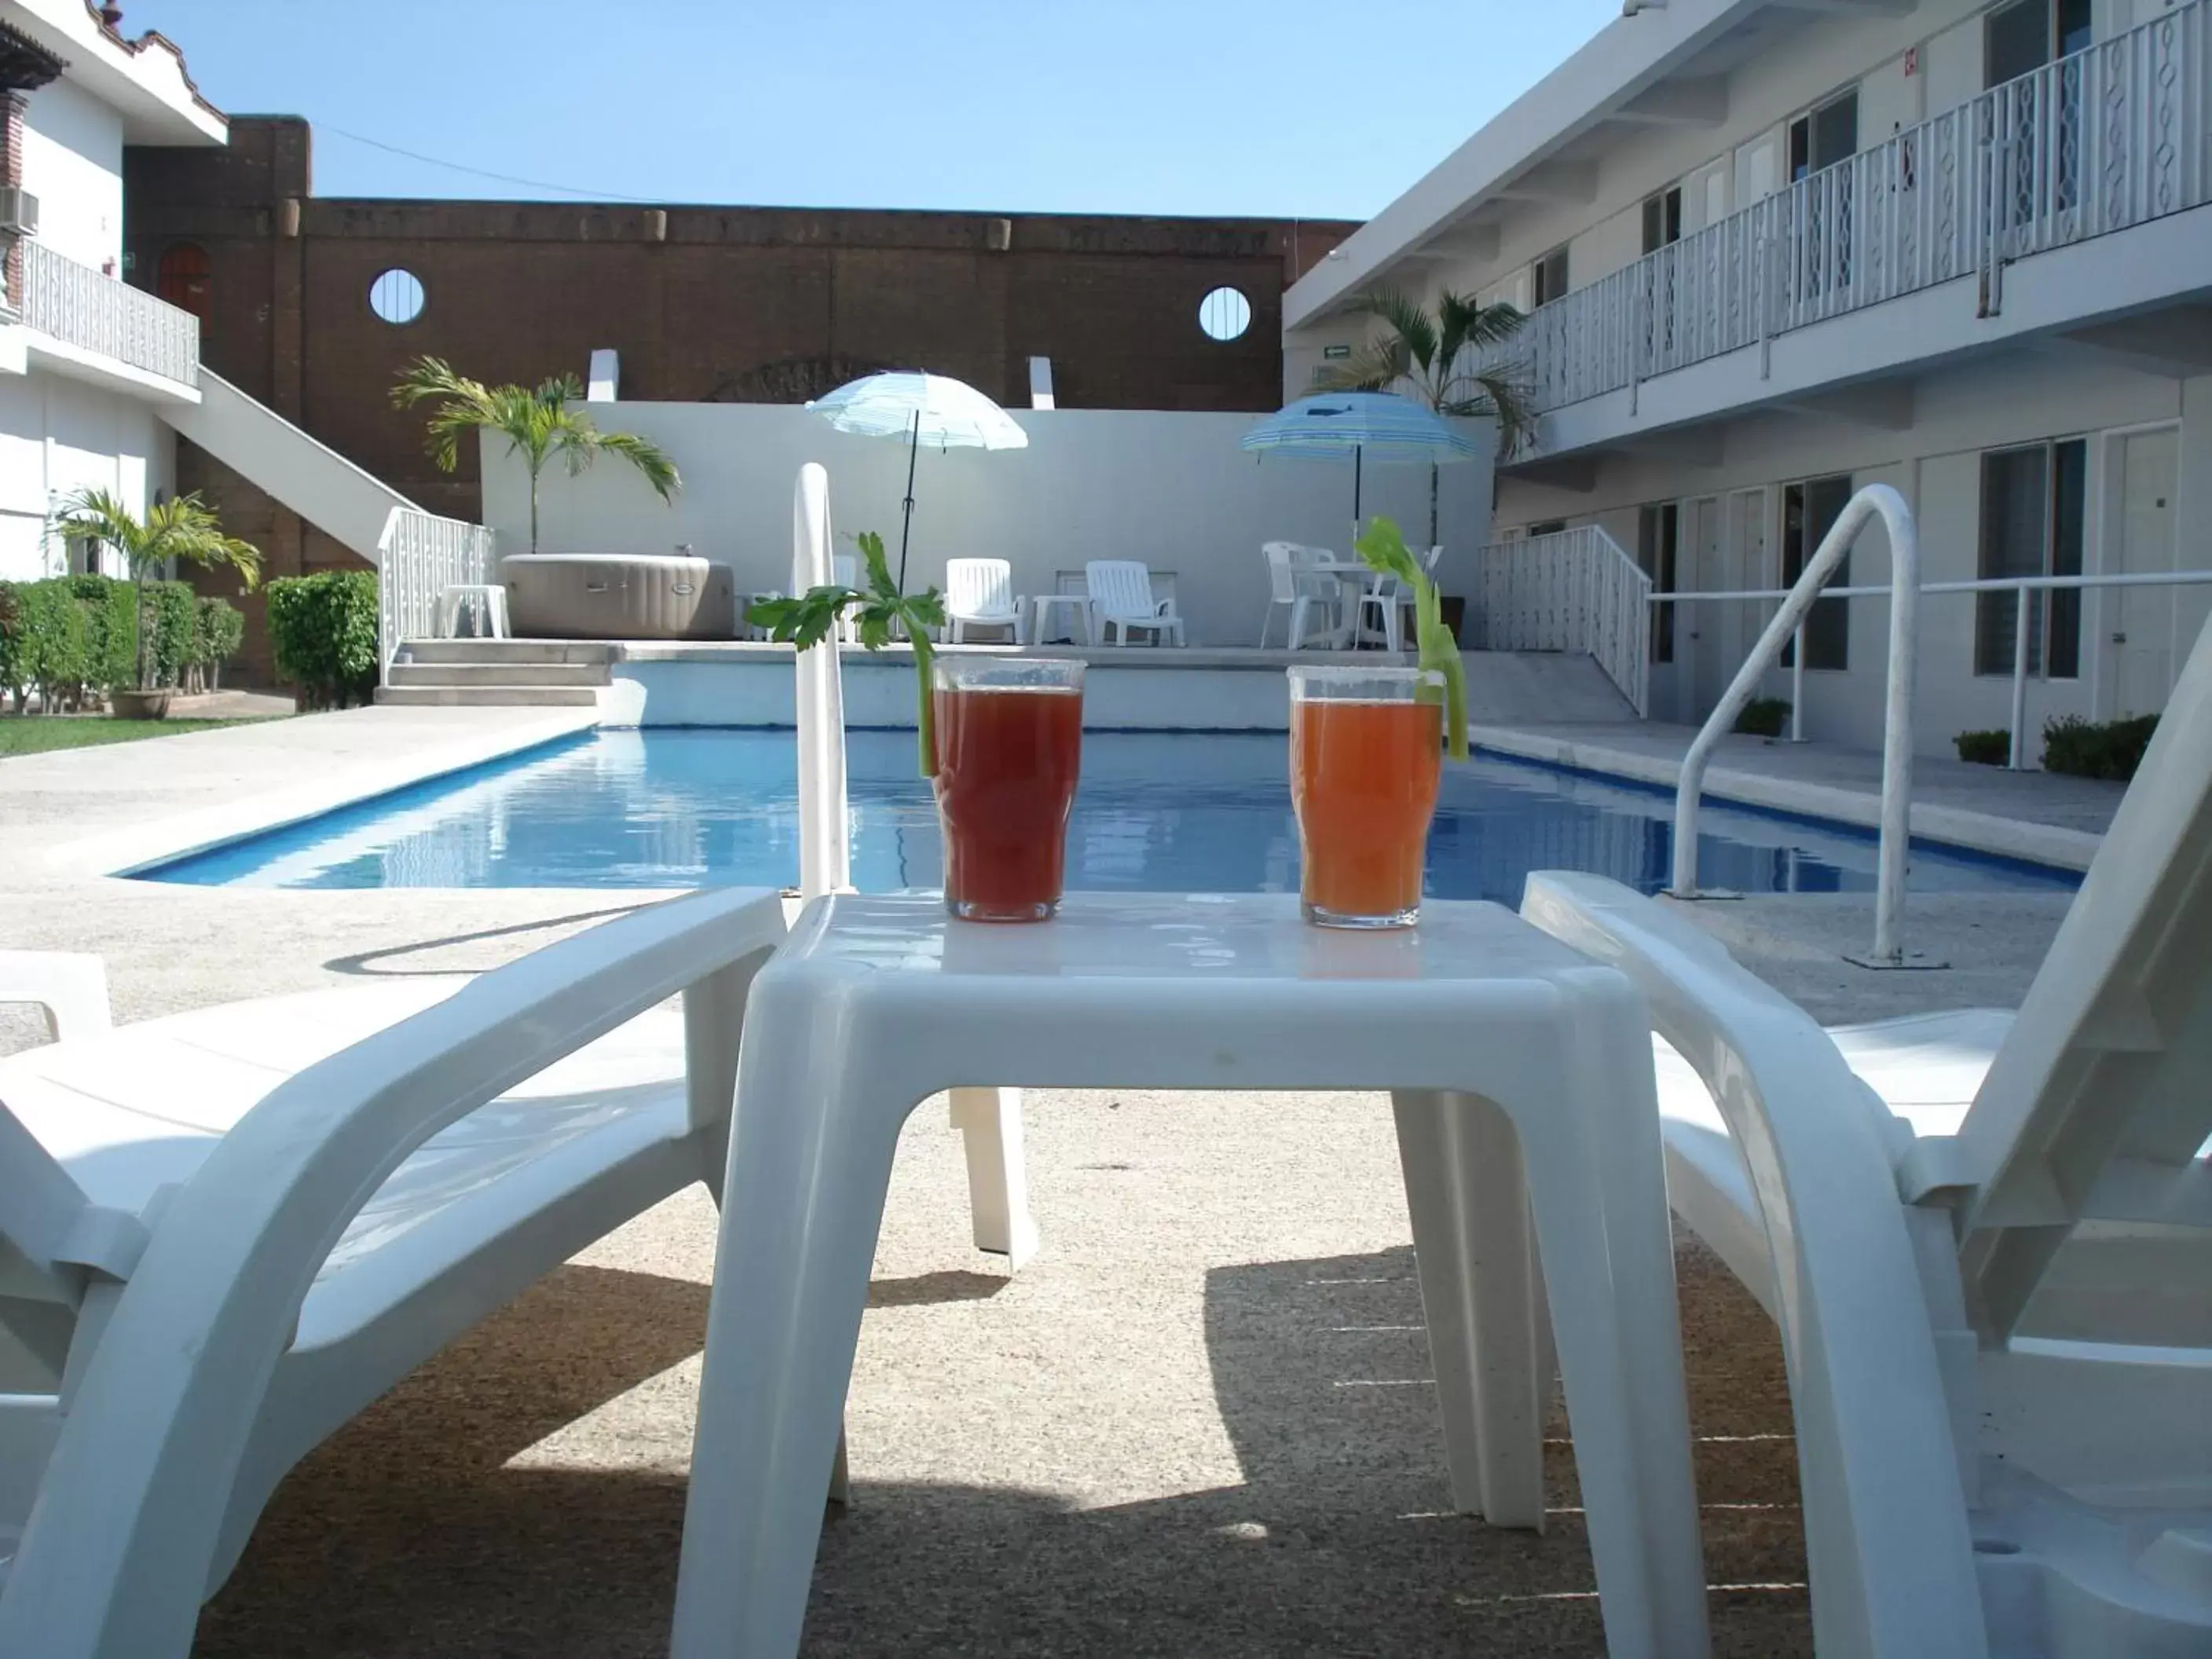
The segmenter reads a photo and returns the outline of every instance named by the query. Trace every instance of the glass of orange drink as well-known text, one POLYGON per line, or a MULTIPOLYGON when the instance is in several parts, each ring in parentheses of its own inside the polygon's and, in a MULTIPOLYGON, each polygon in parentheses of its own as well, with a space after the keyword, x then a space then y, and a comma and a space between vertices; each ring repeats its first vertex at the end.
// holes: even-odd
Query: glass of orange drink
POLYGON ((1432 670, 1399 667, 1290 667, 1290 774, 1301 850, 1303 915, 1320 926, 1353 928, 1403 927, 1418 920, 1427 835, 1438 793, 1446 702, 1442 676, 1432 670))

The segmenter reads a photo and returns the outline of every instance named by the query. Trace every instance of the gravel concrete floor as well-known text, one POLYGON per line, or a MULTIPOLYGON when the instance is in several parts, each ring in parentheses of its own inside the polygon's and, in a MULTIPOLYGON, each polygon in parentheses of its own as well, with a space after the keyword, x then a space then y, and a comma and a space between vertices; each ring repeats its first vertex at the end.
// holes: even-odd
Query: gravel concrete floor
MULTIPOLYGON (((1540 1537, 1450 1515, 1388 1103, 1377 1097, 1033 1092, 1027 1146, 1043 1252, 1013 1279, 969 1248, 963 1167, 940 1102, 917 1110, 902 1145, 849 1404, 855 1503, 825 1523, 805 1650, 808 1655, 1597 1655, 1604 1650, 1563 1416, 1551 1424, 1552 1526, 1540 1537)), ((431 1363, 308 1459, 281 1487, 234 1576, 202 1618, 200 1659, 651 1656, 665 1650, 712 1255, 713 1208, 696 1189, 635 1220, 431 1363)), ((489 967, 611 915, 642 896, 546 891, 289 893, 45 879, 0 859, 0 947, 91 948, 108 957, 121 1019, 359 977, 489 967)), ((1717 1651, 1765 1657, 1809 1652, 1787 1389, 1771 1328, 1709 1255, 1686 1240, 1677 1250, 1717 1651)), ((1960 964, 1942 974, 1868 975, 1834 958, 1871 928, 1863 898, 1757 899, 1694 909, 1760 973, 1829 1020, 2019 999, 2063 904, 1982 896, 1912 900, 1911 943, 1960 964)))

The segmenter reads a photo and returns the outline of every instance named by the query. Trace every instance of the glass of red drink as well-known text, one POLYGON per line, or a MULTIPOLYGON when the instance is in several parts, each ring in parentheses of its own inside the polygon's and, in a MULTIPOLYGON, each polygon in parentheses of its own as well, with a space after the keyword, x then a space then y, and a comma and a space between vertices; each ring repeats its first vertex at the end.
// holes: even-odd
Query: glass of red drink
POLYGON ((934 784, 944 839, 945 887, 948 911, 956 918, 978 921, 1022 922, 1049 919, 1063 891, 1066 832, 1079 776, 1082 726, 1082 662, 939 655, 934 661, 933 703, 938 769, 934 784))
POLYGON ((1427 835, 1439 790, 1445 706, 1443 676, 1426 669, 1391 667, 1291 667, 1291 681, 1290 779, 1300 840, 1303 908, 1306 920, 1317 925, 1350 928, 1406 927, 1418 920, 1427 835))

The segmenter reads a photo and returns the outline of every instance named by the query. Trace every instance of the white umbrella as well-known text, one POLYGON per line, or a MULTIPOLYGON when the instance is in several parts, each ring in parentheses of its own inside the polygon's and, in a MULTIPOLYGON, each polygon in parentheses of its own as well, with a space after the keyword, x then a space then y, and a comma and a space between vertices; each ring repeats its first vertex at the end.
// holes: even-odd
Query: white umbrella
POLYGON ((1028 445, 1026 431, 988 397, 958 380, 916 371, 884 371, 853 381, 805 406, 827 418, 838 430, 863 435, 905 438, 909 443, 909 474, 903 501, 898 583, 903 592, 914 495, 915 458, 925 442, 940 447, 1021 448, 1028 445))

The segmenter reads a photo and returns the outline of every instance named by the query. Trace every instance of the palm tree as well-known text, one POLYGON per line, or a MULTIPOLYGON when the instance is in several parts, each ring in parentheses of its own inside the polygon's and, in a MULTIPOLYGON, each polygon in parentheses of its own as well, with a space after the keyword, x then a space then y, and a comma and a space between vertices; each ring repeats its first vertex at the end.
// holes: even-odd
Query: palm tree
MULTIPOLYGON (((1533 434, 1536 416, 1520 364, 1480 364, 1483 355, 1510 340, 1526 321, 1525 314, 1507 302, 1485 306, 1451 290, 1440 294, 1434 313, 1403 293, 1387 291, 1367 295, 1352 302, 1352 309, 1382 321, 1388 331, 1369 342, 1347 362, 1324 365, 1314 376, 1316 391, 1398 391, 1446 416, 1491 416, 1498 422, 1499 454, 1510 455, 1533 434)), ((1437 467, 1431 466, 1430 544, 1437 540, 1438 482, 1437 467)))
POLYGON ((531 523, 530 551, 536 553, 538 542, 540 476, 549 459, 559 455, 571 477, 582 474, 602 453, 617 455, 632 464, 665 502, 672 497, 682 483, 676 465, 657 445, 638 434, 600 432, 580 408, 585 387, 574 374, 547 379, 533 389, 514 385, 491 386, 459 375, 442 360, 425 356, 406 371, 392 392, 394 407, 407 408, 429 398, 441 400, 429 416, 428 453, 441 471, 456 471, 463 434, 483 429, 507 438, 510 454, 520 454, 529 474, 531 523))
POLYGON ((236 568, 248 590, 258 585, 263 560, 258 548, 221 532, 216 515, 195 492, 151 505, 142 520, 118 497, 104 490, 83 489, 64 500, 55 511, 54 530, 64 537, 92 537, 118 550, 126 562, 136 597, 137 690, 155 690, 155 629, 148 615, 147 590, 158 568, 173 561, 236 568))

